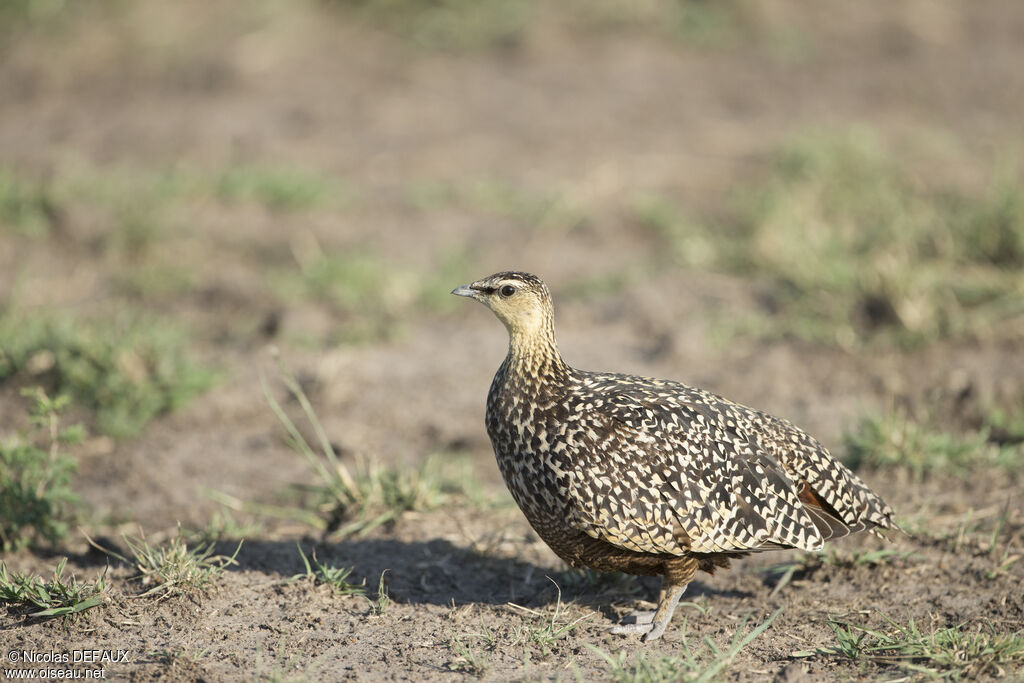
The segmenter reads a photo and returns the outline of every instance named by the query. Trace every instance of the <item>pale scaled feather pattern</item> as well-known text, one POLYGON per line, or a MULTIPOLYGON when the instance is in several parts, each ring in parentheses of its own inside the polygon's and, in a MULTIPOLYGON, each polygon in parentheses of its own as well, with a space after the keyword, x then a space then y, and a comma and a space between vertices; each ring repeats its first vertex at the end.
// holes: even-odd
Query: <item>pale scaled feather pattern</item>
MULTIPOLYGON (((560 492, 570 501, 571 518, 586 534, 635 551, 679 555, 689 552, 732 552, 788 547, 819 551, 825 542, 797 495, 797 484, 760 441, 764 429, 775 419, 685 385, 633 376, 576 372, 576 389, 562 399, 579 408, 561 428, 572 467, 560 492)), ((797 453, 790 458, 799 477, 803 459, 797 453)), ((552 447, 553 451, 560 451, 558 437, 552 447)))
POLYGON ((698 569, 708 572, 729 566, 729 559, 755 551, 786 548, 820 551, 825 541, 857 531, 895 528, 892 510, 817 441, 788 422, 682 383, 627 375, 578 371, 564 363, 556 345, 550 292, 537 276, 508 270, 455 289, 452 293, 477 299, 492 309, 509 331, 509 352, 494 378, 487 398, 486 423, 500 470, 513 497, 543 541, 570 566, 664 577, 662 596, 651 620, 616 626, 614 632, 644 634, 645 641, 659 638, 665 631, 683 591, 698 569))

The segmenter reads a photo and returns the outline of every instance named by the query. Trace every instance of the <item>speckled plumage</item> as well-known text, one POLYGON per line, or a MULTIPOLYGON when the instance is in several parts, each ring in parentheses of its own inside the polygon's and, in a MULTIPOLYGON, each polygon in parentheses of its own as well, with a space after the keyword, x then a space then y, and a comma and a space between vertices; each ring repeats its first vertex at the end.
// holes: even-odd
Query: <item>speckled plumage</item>
POLYGON ((618 374, 587 372, 570 368, 562 359, 555 340, 552 302, 546 285, 534 275, 505 271, 452 291, 487 304, 510 330, 509 353, 493 379, 487 401, 486 426, 505 482, 533 528, 558 556, 574 567, 664 576, 663 596, 653 622, 619 627, 618 632, 645 633, 647 641, 662 635, 680 596, 698 568, 709 572, 746 553, 779 548, 822 549, 824 541, 856 531, 892 528, 892 510, 853 473, 833 458, 821 444, 789 422, 677 382, 618 374))

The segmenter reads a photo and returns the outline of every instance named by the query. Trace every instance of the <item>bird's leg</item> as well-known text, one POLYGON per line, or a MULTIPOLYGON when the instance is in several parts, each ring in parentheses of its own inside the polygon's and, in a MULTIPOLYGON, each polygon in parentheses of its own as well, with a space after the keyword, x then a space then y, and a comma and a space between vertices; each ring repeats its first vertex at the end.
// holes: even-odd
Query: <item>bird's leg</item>
POLYGON ((659 598, 657 611, 640 611, 634 612, 627 617, 634 619, 633 623, 621 624, 611 628, 610 632, 618 635, 643 634, 645 642, 658 638, 663 634, 686 587, 686 583, 679 585, 667 585, 670 579, 666 576, 663 580, 663 584, 659 598))
POLYGON ((653 613, 635 613, 635 623, 618 625, 610 630, 614 634, 644 634, 643 642, 649 642, 662 636, 671 620, 678 603, 688 584, 692 580, 699 563, 693 558, 681 558, 667 566, 661 589, 657 611, 653 613))
MULTIPOLYGON (((610 631, 617 634, 638 633, 644 633, 650 628, 649 625, 653 622, 656 612, 649 610, 640 611, 636 610, 627 615, 626 619, 632 619, 634 623, 628 624, 624 624, 611 628, 610 631), (634 627, 647 626, 644 630, 639 630, 634 627)), ((663 581, 658 600, 658 606, 665 600, 665 586, 663 581)))
MULTIPOLYGON (((680 585, 671 585, 665 592, 665 596, 659 604, 649 631, 647 631, 643 638, 643 642, 649 642, 659 638, 664 634, 681 597, 685 591, 688 584, 684 583, 680 585)), ((667 576, 664 582, 668 582, 667 576)))

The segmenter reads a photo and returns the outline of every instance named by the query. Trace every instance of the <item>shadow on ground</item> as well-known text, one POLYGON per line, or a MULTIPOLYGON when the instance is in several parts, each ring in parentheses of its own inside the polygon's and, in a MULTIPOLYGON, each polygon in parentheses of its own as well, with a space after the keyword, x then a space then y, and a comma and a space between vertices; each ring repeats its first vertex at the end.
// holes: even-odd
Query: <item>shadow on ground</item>
MULTIPOLYGON (((444 539, 413 541, 374 538, 315 544, 308 539, 301 542, 303 553, 323 563, 352 568, 352 578, 357 581, 365 579, 368 592, 375 591, 382 573, 391 599, 399 602, 448 606, 474 603, 500 605, 512 602, 529 607, 546 607, 558 601, 588 604, 600 609, 607 608, 612 601, 655 600, 660 586, 659 578, 556 570, 519 559, 457 546, 444 539)), ((289 577, 306 572, 294 541, 256 541, 245 541, 237 557, 236 570, 252 570, 289 577)), ((695 580, 687 592, 687 598, 692 601, 704 595, 724 595, 695 580)), ((228 542, 218 545, 218 552, 233 553, 235 546, 228 542)), ((743 597, 749 594, 725 591, 733 597, 743 597)))

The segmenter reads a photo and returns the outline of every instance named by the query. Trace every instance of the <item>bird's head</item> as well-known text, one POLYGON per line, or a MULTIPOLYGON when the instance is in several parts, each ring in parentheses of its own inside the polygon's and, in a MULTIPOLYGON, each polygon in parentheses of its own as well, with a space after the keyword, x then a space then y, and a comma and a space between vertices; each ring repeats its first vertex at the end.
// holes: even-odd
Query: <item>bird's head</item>
POLYGON ((497 273, 472 283, 455 288, 451 294, 473 298, 490 308, 505 325, 513 336, 519 335, 530 336, 537 334, 553 334, 553 309, 550 293, 544 282, 534 275, 524 272, 506 271, 497 273))

